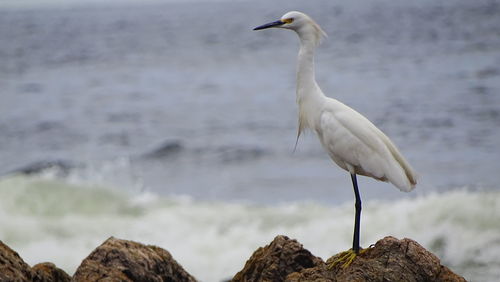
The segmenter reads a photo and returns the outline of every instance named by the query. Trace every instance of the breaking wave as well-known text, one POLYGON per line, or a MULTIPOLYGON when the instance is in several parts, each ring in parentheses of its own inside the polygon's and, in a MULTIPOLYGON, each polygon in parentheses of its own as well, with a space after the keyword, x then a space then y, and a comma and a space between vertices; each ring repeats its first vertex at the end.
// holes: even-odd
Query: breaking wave
MULTIPOLYGON (((195 201, 188 197, 164 197, 149 193, 130 194, 115 188, 74 183, 50 177, 18 175, 0 179, 0 239, 13 248, 31 265, 48 260, 72 274, 83 259, 97 246, 110 236, 138 241, 148 244, 155 244, 168 250, 189 272, 202 281, 219 281, 229 278, 240 270, 255 249, 268 243, 279 233, 296 239, 314 254, 324 259, 349 247, 351 243, 353 216, 353 202, 332 206, 310 202, 273 205, 263 205, 207 201, 195 201)), ((416 198, 389 202, 377 201, 364 201, 361 244, 367 247, 388 234, 399 238, 408 237, 416 240, 441 258, 443 263, 458 273, 473 281, 491 281, 500 276, 500 191, 469 191, 462 189, 439 194, 432 194, 416 198)))

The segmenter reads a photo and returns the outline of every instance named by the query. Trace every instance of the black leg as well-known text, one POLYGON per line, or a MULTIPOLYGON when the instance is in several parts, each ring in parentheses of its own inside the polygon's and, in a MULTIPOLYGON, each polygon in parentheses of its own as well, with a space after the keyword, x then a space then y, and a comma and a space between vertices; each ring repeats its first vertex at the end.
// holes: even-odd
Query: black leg
POLYGON ((352 248, 355 253, 358 254, 360 249, 359 239, 360 235, 360 226, 361 208, 362 210, 361 203, 361 199, 360 194, 358 188, 356 174, 351 174, 351 177, 353 185, 355 196, 355 223, 354 227, 353 244, 353 248, 352 248))

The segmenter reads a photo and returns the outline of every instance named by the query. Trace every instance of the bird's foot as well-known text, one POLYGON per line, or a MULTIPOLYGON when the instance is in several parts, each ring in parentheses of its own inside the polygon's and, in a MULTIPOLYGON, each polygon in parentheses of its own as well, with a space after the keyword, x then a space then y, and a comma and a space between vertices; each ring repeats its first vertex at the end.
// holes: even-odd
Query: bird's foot
POLYGON ((346 268, 355 260, 357 256, 362 254, 368 250, 369 249, 360 249, 358 253, 357 253, 352 249, 345 251, 338 254, 329 259, 328 266, 326 267, 330 270, 339 265, 341 265, 342 268, 346 268))

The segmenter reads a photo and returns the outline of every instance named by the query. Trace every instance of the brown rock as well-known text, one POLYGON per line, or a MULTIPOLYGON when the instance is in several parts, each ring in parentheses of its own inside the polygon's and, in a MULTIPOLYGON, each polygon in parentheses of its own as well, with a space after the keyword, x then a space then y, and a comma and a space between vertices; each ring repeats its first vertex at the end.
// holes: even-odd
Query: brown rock
POLYGON ((168 251, 155 246, 147 246, 136 242, 118 239, 111 237, 98 247, 81 263, 73 277, 73 281, 102 281, 130 281, 177 281, 181 282, 186 281, 196 281, 194 277, 187 273, 172 257, 168 251))
POLYGON ((331 257, 326 263, 310 269, 306 269, 298 273, 290 274, 285 281, 295 282, 304 281, 403 281, 465 281, 464 278, 454 273, 445 266, 441 265, 439 259, 416 242, 410 239, 399 240, 393 237, 387 237, 377 242, 374 247, 370 248, 356 258, 350 266, 344 268, 342 265, 337 265, 330 270, 326 266, 338 256, 331 257))
POLYGON ((32 267, 33 277, 33 282, 67 282, 71 281, 71 277, 67 273, 61 269, 56 267, 53 263, 46 262, 44 263, 39 263, 32 267))
POLYGON ((24 262, 17 252, 16 252, 6 245, 0 240, 0 281, 10 281, 14 282, 21 281, 30 281, 32 278, 32 272, 30 266, 24 262))
POLYGON ((279 235, 271 243, 263 248, 257 249, 246 263, 243 269, 235 275, 232 281, 283 281, 288 274, 324 264, 322 259, 314 256, 299 243, 295 240, 292 240, 285 236, 279 235))
POLYGON ((45 282, 69 282, 71 277, 52 263, 45 263, 37 264, 32 268, 22 260, 20 256, 1 241, 0 242, 0 281, 22 281, 45 282))

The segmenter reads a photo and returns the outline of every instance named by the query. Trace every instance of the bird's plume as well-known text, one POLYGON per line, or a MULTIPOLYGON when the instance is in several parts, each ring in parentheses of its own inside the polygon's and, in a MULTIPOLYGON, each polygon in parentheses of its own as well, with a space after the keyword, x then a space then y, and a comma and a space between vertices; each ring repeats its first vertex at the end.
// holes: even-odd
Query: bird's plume
POLYGON ((310 18, 309 17, 310 23, 314 31, 316 45, 319 45, 325 37, 326 39, 327 37, 327 35, 320 26, 320 25, 310 18))

